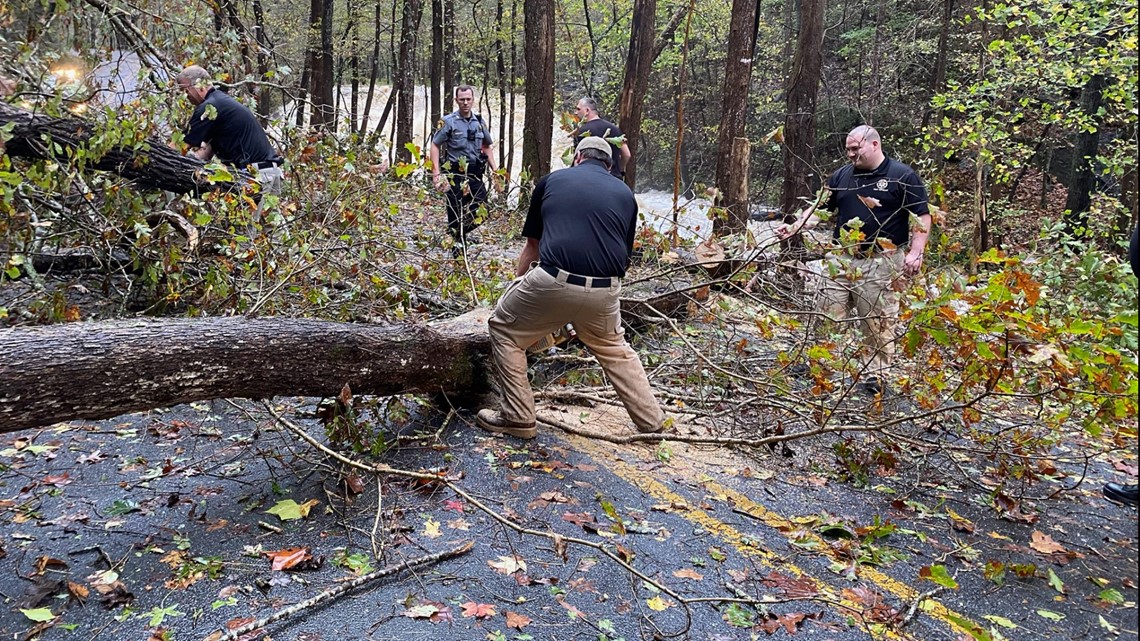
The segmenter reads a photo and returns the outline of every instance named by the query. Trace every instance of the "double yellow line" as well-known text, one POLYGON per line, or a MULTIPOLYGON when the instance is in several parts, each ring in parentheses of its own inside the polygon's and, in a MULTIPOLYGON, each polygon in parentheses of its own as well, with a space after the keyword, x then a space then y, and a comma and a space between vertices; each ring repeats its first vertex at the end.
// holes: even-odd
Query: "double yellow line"
MULTIPOLYGON (((769 551, 749 544, 745 535, 734 527, 697 508, 688 507, 689 501, 642 471, 616 458, 613 450, 600 447, 598 441, 565 434, 577 449, 604 463, 615 474, 655 499, 677 506, 676 511, 689 521, 703 528, 731 545, 742 554, 757 559, 766 566, 783 571, 796 577, 814 577, 800 568, 769 551)), ((739 510, 780 532, 799 529, 793 522, 736 491, 706 479, 701 484, 711 493, 724 496, 739 510)), ((860 566, 859 576, 906 603, 912 602, 920 596, 919 592, 908 584, 901 582, 872 567, 860 566)), ((965 623, 985 629, 967 617, 950 609, 932 598, 927 598, 921 605, 922 611, 958 632, 970 633, 961 623, 965 623)), ((824 581, 817 580, 823 598, 853 612, 861 612, 865 607, 840 595, 824 581)), ((820 552, 834 561, 841 561, 827 542, 817 535, 800 531, 796 537, 812 540, 820 552)), ((908 634, 884 627, 881 634, 887 639, 915 639, 908 634)))

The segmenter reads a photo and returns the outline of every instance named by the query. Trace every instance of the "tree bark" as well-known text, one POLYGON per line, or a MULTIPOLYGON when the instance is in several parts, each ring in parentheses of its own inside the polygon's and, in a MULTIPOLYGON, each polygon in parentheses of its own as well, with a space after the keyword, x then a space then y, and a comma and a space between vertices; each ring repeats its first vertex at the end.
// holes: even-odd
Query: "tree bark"
POLYGON ((446 105, 444 103, 445 99, 441 92, 443 77, 444 35, 444 25, 443 4, 442 0, 431 0, 431 26, 432 42, 430 64, 430 106, 427 111, 430 115, 431 128, 436 127, 441 120, 446 105))
MULTIPOLYGON (((383 326, 288 318, 257 318, 137 319, 0 329, 0 434, 70 420, 98 420, 132 412, 209 399, 239 397, 262 398, 287 395, 334 396, 348 383, 354 393, 376 395, 437 392, 468 399, 485 393, 490 374, 490 340, 485 326, 492 309, 483 307, 446 321, 427 325, 406 324, 383 326)), ((684 314, 696 287, 658 293, 661 282, 632 283, 621 301, 622 316, 628 326, 684 314)))
POLYGON ((531 180, 535 180, 549 173, 553 128, 551 116, 553 111, 554 73, 554 0, 528 0, 524 5, 524 18, 526 75, 525 92, 526 106, 524 122, 524 129, 527 133, 523 142, 522 169, 529 174, 531 180))
POLYGON ((315 128, 335 131, 335 115, 333 86, 334 74, 332 36, 333 0, 311 0, 310 29, 310 44, 309 57, 311 70, 310 79, 310 93, 312 97, 312 113, 309 124, 315 128))
POLYGON ((619 126, 626 137, 626 143, 632 155, 630 161, 625 167, 625 181, 632 189, 635 184, 637 152, 643 111, 643 104, 654 55, 656 12, 657 0, 635 0, 632 14, 630 38, 623 85, 619 103, 619 126))
POLYGON ((1102 118, 1098 115, 1104 104, 1104 94, 1106 87, 1106 77, 1102 74, 1093 74, 1082 89, 1080 97, 1081 112, 1094 125, 1090 128, 1081 127, 1076 135, 1069 188, 1065 206, 1064 219, 1066 232, 1073 237, 1084 237, 1088 235, 1088 212, 1096 179, 1096 158, 1099 148, 1101 122, 1102 118))
POLYGON ((434 392, 476 394, 485 389, 487 377, 484 362, 491 348, 484 324, 490 310, 481 309, 439 325, 374 326, 301 319, 272 318, 256 319, 238 318, 123 320, 0 330, 0 433, 76 419, 97 420, 131 412, 214 398, 233 397, 263 398, 284 395, 333 396, 347 383, 357 393, 381 395, 434 392))
POLYGON ((414 114, 415 49, 416 37, 422 14, 423 0, 409 0, 404 3, 401 24, 401 32, 395 86, 393 90, 397 92, 396 115, 395 158, 400 162, 411 162, 412 153, 406 148, 407 144, 413 142, 414 114))
MULTIPOLYGON (((184 156, 168 146, 166 142, 152 137, 132 146, 113 147, 98 158, 84 158, 80 161, 88 168, 116 173, 143 188, 157 189, 178 193, 239 189, 242 183, 226 182, 210 183, 202 172, 204 163, 194 158, 184 156)), ((5 145, 8 156, 38 159, 53 159, 69 164, 84 156, 78 153, 98 129, 97 125, 83 119, 71 116, 58 118, 31 112, 0 102, 0 129, 12 123, 11 138, 5 145)), ((239 177, 246 181, 249 177, 242 172, 239 177)))
POLYGON ((815 191, 813 183, 819 183, 818 175, 815 181, 810 180, 816 174, 814 152, 816 141, 816 125, 815 120, 819 85, 821 78, 824 10, 825 0, 802 0, 796 51, 791 76, 787 84, 787 110, 784 127, 783 163, 784 173, 781 201, 781 209, 786 222, 792 222, 800 203, 800 197, 809 195, 815 191))
MULTIPOLYGON (((718 131, 718 151, 716 170, 716 188, 723 197, 729 190, 732 166, 731 152, 734 139, 745 136, 746 116, 755 40, 756 4, 754 0, 733 0, 732 12, 727 49, 725 77, 722 94, 722 111, 718 131)), ((714 223, 714 231, 718 234, 740 233, 746 229, 749 216, 747 202, 721 202, 728 214, 726 220, 717 219, 714 223)))

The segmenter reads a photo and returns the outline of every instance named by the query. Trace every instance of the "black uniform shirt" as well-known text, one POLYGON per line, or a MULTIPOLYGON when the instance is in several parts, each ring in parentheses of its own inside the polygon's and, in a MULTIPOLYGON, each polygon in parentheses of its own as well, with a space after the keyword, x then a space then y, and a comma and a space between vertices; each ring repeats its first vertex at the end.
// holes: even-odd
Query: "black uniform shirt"
POLYGON ((834 236, 838 240, 842 229, 852 220, 857 219, 863 222, 861 229, 866 238, 865 250, 873 246, 877 238, 887 238, 897 246, 904 246, 910 239, 910 215, 924 215, 929 213, 926 190, 918 176, 909 166, 888 157, 874 170, 862 171, 849 164, 834 172, 827 182, 831 193, 825 209, 838 212, 834 236))
POLYGON ((624 277, 628 265, 636 228, 638 209, 634 196, 625 184, 608 173, 602 162, 587 160, 574 167, 549 173, 536 183, 522 232, 524 237, 539 239, 540 262, 575 274, 592 277, 624 277))
POLYGON ((220 161, 242 168, 254 163, 271 161, 279 162, 280 158, 272 148, 265 132, 251 111, 231 96, 215 88, 211 88, 203 102, 195 107, 185 134, 185 142, 193 148, 208 142, 220 161), (207 106, 214 106, 210 111, 207 106))
MULTIPOLYGON (((617 125, 600 118, 581 123, 571 134, 575 147, 587 134, 607 138, 621 137, 623 133, 617 125)), ((619 178, 624 174, 620 165, 620 147, 610 143, 612 159, 610 173, 619 178)))

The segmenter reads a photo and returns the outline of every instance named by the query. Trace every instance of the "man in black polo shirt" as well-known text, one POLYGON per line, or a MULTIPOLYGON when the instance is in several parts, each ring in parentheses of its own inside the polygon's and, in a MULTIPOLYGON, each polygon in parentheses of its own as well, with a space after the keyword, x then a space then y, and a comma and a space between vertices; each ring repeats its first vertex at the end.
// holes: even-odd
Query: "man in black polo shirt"
MULTIPOLYGON (((882 380, 893 359, 896 338, 894 332, 899 310, 899 297, 895 286, 901 274, 912 276, 920 272, 930 225, 930 217, 925 186, 909 166, 884 155, 879 134, 873 127, 863 125, 852 130, 846 140, 846 153, 851 163, 833 173, 826 184, 830 194, 823 207, 836 214, 834 235, 835 247, 823 261, 823 279, 818 306, 832 320, 844 320, 852 310, 861 321, 866 344, 864 390, 873 394, 882 393, 882 380)), ((782 239, 814 226, 820 221, 813 208, 809 208, 798 220, 776 229, 782 239)))
POLYGON ((582 121, 570 134, 575 145, 588 136, 596 136, 609 139, 616 138, 622 138, 623 142, 619 145, 610 144, 611 156, 610 173, 616 177, 623 178, 631 157, 631 152, 628 146, 624 141, 624 134, 618 126, 600 117, 596 100, 589 97, 582 97, 577 104, 576 111, 582 121))
POLYGON ((186 93, 188 99, 195 107, 183 138, 194 156, 205 162, 215 158, 224 163, 251 172, 259 184, 261 193, 280 195, 283 176, 281 165, 283 160, 273 149, 264 130, 248 108, 227 94, 210 85, 210 75, 201 66, 191 65, 176 76, 177 85, 186 93))
POLYGON ((620 281, 628 266, 636 228, 638 208, 631 190, 608 173, 611 158, 609 146, 602 138, 590 136, 577 145, 573 167, 546 175, 536 183, 522 234, 527 238, 516 269, 517 277, 501 297, 489 322, 493 356, 502 394, 501 410, 480 409, 475 422, 483 429, 528 439, 536 437, 534 397, 527 376, 526 348, 570 321, 580 339, 594 354, 639 431, 649 433, 662 430, 664 418, 638 356, 625 341, 620 314, 620 281))

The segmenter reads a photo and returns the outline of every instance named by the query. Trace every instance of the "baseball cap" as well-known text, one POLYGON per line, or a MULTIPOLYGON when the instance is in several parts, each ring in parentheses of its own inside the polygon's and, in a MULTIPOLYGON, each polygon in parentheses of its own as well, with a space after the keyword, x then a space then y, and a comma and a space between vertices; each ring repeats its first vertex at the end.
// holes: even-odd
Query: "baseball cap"
POLYGON ((587 149, 593 149, 602 151, 608 154, 612 152, 610 144, 601 136, 595 136, 591 135, 583 138, 578 144, 575 150, 575 154, 587 149))

